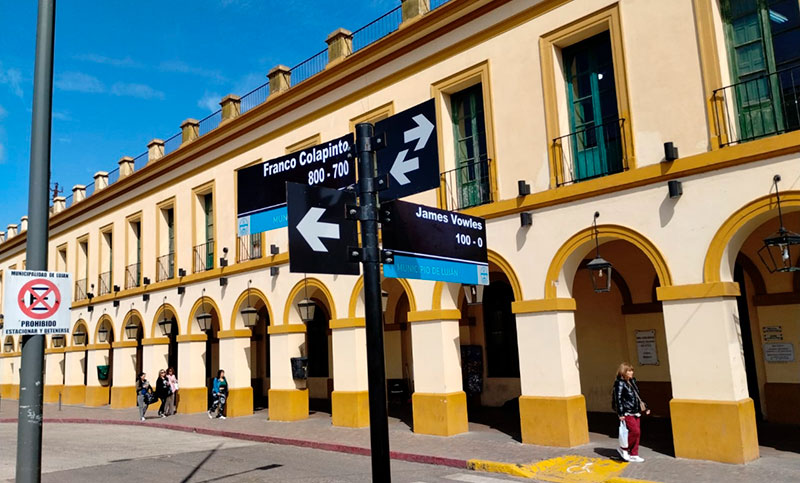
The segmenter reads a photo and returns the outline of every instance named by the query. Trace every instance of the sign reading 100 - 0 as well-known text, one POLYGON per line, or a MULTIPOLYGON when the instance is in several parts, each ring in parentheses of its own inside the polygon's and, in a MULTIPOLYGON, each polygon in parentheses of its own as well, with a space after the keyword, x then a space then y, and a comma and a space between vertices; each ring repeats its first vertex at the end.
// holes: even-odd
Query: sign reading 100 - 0
POLYGON ((352 133, 337 139, 241 169, 237 174, 237 203, 238 235, 242 236, 287 227, 288 219, 286 193, 286 182, 292 182, 338 189, 346 187, 355 183, 354 139, 352 133))

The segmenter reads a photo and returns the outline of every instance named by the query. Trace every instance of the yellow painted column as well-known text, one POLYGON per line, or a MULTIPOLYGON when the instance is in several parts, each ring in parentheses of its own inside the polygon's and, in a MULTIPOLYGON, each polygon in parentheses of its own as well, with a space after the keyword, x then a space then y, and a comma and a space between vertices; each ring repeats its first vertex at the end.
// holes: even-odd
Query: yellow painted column
POLYGON ((84 372, 86 368, 87 356, 86 346, 72 346, 65 349, 65 380, 63 392, 62 403, 72 405, 85 403, 86 394, 86 386, 84 382, 84 372))
POLYGON ((268 331, 270 339, 270 388, 268 392, 269 420, 278 421, 294 421, 308 418, 308 392, 303 381, 296 381, 292 378, 290 358, 301 356, 301 349, 305 344, 305 335, 306 327, 302 324, 284 324, 268 326, 268 331))
POLYGON ((738 284, 729 282, 682 286, 659 287, 657 296, 663 303, 664 322, 668 348, 673 397, 670 406, 675 453, 677 457, 708 460, 730 463, 745 463, 759 458, 758 441, 753 401, 749 396, 741 341, 736 296, 739 292, 738 284))
POLYGON ((413 424, 415 433, 445 436, 450 436, 468 431, 468 423, 466 395, 462 387, 462 377, 460 363, 459 322, 461 315, 459 310, 432 310, 409 312, 408 320, 411 325, 414 382, 415 390, 412 396, 413 424))
POLYGON ((107 343, 100 343, 87 346, 87 360, 86 364, 87 376, 86 392, 84 405, 89 406, 101 406, 109 404, 110 390, 110 380, 100 381, 98 377, 98 365, 110 365, 110 352, 111 346, 107 343))
POLYGON ((228 418, 253 414, 253 392, 251 384, 250 345, 251 329, 239 329, 235 330, 220 331, 218 335, 220 342, 220 369, 224 370, 229 384, 229 394, 226 405, 226 413, 228 418))
POLYGON ((137 341, 133 340, 127 340, 112 343, 113 353, 113 383, 111 389, 111 407, 116 409, 136 407, 137 403, 135 386, 136 382, 136 359, 137 341))
POLYGON ((333 426, 354 427, 369 427, 369 411, 365 322, 364 318, 331 319, 333 353, 334 389, 331 396, 332 400, 332 422, 333 426))
POLYGON ((65 357, 65 348, 49 348, 45 350, 45 382, 43 399, 45 403, 54 403, 58 402, 59 394, 63 392, 65 357))
POLYGON ((585 398, 581 393, 574 319, 575 299, 544 299, 514 302, 511 307, 516 316, 518 349, 519 353, 521 392, 519 402, 521 431, 523 443, 552 446, 571 447, 589 443, 585 398))
MULTIPOLYGON (((178 349, 178 364, 179 384, 177 412, 186 414, 202 412, 208 410, 208 392, 205 375, 206 345, 207 336, 202 334, 177 335, 178 349)), ((147 374, 152 385, 157 378, 157 370, 153 375, 147 374)))

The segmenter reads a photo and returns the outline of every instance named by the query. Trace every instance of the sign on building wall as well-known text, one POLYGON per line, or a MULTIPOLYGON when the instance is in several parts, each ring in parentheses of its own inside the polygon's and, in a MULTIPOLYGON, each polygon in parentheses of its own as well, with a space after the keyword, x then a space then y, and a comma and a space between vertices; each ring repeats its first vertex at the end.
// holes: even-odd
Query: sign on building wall
POLYGON ((777 363, 794 362, 795 360, 793 344, 789 343, 765 343, 763 346, 764 354, 766 362, 773 363, 777 363))
POLYGON ((70 302, 72 298, 72 276, 67 273, 36 271, 11 270, 9 274, 4 296, 4 333, 8 335, 27 335, 68 334, 70 327, 70 302))
POLYGON ((244 168, 237 172, 237 207, 238 235, 243 236, 286 227, 288 222, 286 198, 286 182, 292 182, 338 189, 346 187, 355 183, 355 150, 353 133, 331 141, 244 168))
POLYGON ((779 326, 766 326, 762 327, 763 342, 779 341, 783 341, 783 333, 782 326, 778 325, 779 326))
POLYGON ((639 365, 659 365, 656 343, 655 330, 654 328, 653 330, 635 331, 635 335, 638 359, 639 365))

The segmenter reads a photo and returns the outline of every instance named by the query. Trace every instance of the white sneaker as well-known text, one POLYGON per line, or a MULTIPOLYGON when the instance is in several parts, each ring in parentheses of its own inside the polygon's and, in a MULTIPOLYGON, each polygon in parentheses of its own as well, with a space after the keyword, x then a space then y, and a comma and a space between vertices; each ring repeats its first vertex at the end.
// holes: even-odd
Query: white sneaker
POLYGON ((207 414, 208 414, 209 419, 213 419, 213 414, 211 410, 209 410, 207 414))
POLYGON ((621 448, 617 448, 617 451, 621 458, 625 461, 631 461, 631 458, 626 450, 621 448))
POLYGON ((633 462, 644 462, 645 460, 641 457, 638 455, 631 455, 630 457, 630 461, 633 462))
POLYGON ((218 417, 219 419, 223 419, 223 420, 227 418, 223 415, 219 415, 218 417))
POLYGON ((141 421, 144 422, 145 421, 145 417, 141 417, 141 421))
POLYGON ((160 416, 162 418, 164 418, 168 417, 166 415, 162 413, 160 416))

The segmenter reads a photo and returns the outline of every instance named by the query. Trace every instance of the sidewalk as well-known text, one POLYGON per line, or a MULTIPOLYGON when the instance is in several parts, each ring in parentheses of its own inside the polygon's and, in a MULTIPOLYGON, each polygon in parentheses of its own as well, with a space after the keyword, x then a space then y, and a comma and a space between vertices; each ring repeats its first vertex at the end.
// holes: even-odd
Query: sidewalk
MULTIPOLYGON (((141 425, 271 443, 293 445, 358 454, 369 454, 369 430, 332 427, 329 413, 313 412, 307 420, 292 422, 273 422, 267 420, 268 410, 259 411, 255 415, 224 420, 210 420, 205 413, 188 415, 180 414, 167 418, 157 418, 156 405, 151 406, 147 421, 139 422, 137 408, 121 410, 64 405, 60 412, 57 405, 47 404, 44 411, 44 423, 71 422, 141 425)), ((615 455, 616 439, 606 434, 590 433, 590 444, 570 449, 523 445, 507 434, 482 424, 470 423, 470 432, 448 438, 414 434, 407 423, 390 417, 389 426, 392 457, 402 460, 464 468, 471 467, 491 471, 508 471, 523 465, 560 458, 554 462, 573 465, 582 458, 562 458, 569 455, 593 459, 599 468, 615 455), (507 463, 498 465, 487 462, 507 463)), ((639 453, 646 459, 645 463, 612 466, 621 470, 623 480, 563 474, 563 478, 541 475, 535 477, 552 481, 624 481, 624 478, 672 483, 699 482, 719 482, 734 483, 765 482, 774 483, 798 481, 800 473, 800 456, 793 447, 790 451, 761 446, 761 459, 746 465, 734 465, 673 458, 670 449, 643 447, 639 453)), ((18 407, 17 401, 4 399, 0 408, 0 423, 16 423, 18 407)), ((553 462, 549 461, 539 466, 553 467, 553 462)), ((646 421, 642 431, 648 431, 646 421)))

